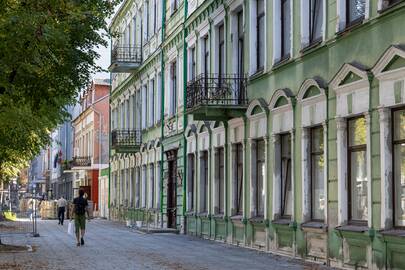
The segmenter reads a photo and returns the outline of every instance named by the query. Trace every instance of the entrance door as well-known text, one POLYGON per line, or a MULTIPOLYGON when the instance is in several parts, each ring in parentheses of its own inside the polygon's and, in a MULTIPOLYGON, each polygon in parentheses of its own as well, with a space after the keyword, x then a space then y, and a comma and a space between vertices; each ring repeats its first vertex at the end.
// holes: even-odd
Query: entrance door
POLYGON ((167 152, 168 166, 168 173, 167 196, 167 224, 168 228, 171 228, 176 229, 176 223, 177 197, 176 190, 177 168, 177 152, 173 151, 169 151, 171 152, 167 152))

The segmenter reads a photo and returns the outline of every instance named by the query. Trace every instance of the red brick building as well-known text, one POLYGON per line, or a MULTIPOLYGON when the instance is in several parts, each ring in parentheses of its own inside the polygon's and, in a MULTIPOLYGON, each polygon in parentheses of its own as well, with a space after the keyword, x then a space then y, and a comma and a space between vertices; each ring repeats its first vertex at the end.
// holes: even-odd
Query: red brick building
POLYGON ((99 174, 102 169, 108 168, 109 164, 108 160, 109 151, 108 147, 109 129, 109 97, 110 81, 107 79, 103 80, 99 79, 94 79, 89 87, 84 91, 80 97, 80 103, 81 107, 79 113, 72 122, 74 137, 74 155, 73 159, 74 183, 73 187, 75 196, 77 196, 79 188, 83 188, 87 194, 89 200, 93 201, 95 210, 97 210, 99 205, 99 174))

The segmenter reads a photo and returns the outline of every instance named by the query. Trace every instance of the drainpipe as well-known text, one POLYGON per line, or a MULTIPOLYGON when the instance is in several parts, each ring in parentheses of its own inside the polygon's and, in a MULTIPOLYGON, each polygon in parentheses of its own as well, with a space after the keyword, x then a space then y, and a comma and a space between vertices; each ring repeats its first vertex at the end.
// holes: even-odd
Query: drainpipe
POLYGON ((160 207, 161 225, 162 229, 163 227, 163 193, 164 189, 163 172, 164 149, 163 145, 164 131, 164 114, 165 94, 164 88, 165 82, 164 77, 165 67, 163 49, 163 45, 165 38, 165 29, 166 7, 166 1, 162 1, 162 18, 161 39, 161 43, 162 41, 161 48, 161 149, 160 172, 160 186, 161 184, 160 191, 160 207))
MULTIPOLYGON (((186 0, 184 2, 184 11, 183 34, 183 88, 183 130, 185 130, 187 123, 186 105, 187 83, 187 42, 186 43, 187 29, 184 27, 187 19, 188 7, 188 1, 186 0)), ((184 180, 186 175, 187 161, 186 156, 187 152, 186 133, 185 135, 183 131, 183 178, 184 180)), ((183 198, 182 197, 183 205, 183 212, 182 214, 184 219, 186 209, 186 191, 187 193, 186 184, 188 182, 183 180, 183 198)))
POLYGON ((292 160, 292 168, 291 170, 293 175, 292 176, 293 189, 292 191, 294 195, 293 196, 293 215, 294 217, 291 224, 289 225, 292 227, 293 231, 293 256, 296 257, 297 253, 297 224, 296 219, 297 221, 296 209, 295 205, 296 201, 295 198, 295 194, 297 194, 296 189, 296 173, 294 173, 296 164, 295 160, 296 148, 296 114, 295 116, 296 110, 296 102, 295 98, 291 97, 292 105, 293 124, 292 135, 291 133, 292 139, 291 137, 292 145, 292 154, 291 152, 292 160))
MULTIPOLYGON (((325 195, 326 205, 326 217, 325 221, 328 225, 329 224, 328 220, 328 216, 329 210, 328 212, 329 203, 328 205, 329 191, 329 184, 328 186, 329 178, 329 149, 328 145, 329 123, 329 100, 328 89, 325 88, 326 110, 326 117, 325 126, 324 124, 325 129, 324 134, 326 131, 326 142, 324 146, 326 158, 325 157, 325 161, 326 169, 325 167, 326 175, 325 195)), ((326 262, 327 266, 330 266, 329 244, 329 229, 326 234, 326 239, 327 243, 326 248, 326 262)))
MULTIPOLYGON (((111 156, 111 118, 110 116, 109 118, 109 124, 108 141, 109 139, 108 145, 108 149, 109 153, 108 158, 109 156, 108 164, 109 162, 108 171, 108 217, 109 221, 111 219, 110 208, 111 188, 111 164, 110 160, 111 156)), ((109 96, 111 96, 112 88, 112 74, 110 71, 110 79, 109 96)), ((111 97, 109 100, 109 115, 111 116, 111 97)), ((110 40, 110 48, 112 48, 112 37, 110 40)))

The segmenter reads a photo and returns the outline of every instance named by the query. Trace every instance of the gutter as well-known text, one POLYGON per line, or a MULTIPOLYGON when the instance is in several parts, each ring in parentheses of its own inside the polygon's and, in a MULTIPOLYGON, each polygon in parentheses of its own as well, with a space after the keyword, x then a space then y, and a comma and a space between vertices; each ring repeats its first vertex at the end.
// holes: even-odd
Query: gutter
MULTIPOLYGON (((185 27, 185 23, 187 19, 188 7, 188 0, 185 0, 184 5, 184 11, 183 34, 183 168, 183 179, 186 179, 187 157, 186 159, 187 151, 186 135, 184 132, 187 126, 187 120, 188 114, 187 116, 186 110, 187 106, 186 105, 187 83, 187 76, 188 78, 187 69, 187 44, 186 40, 187 30, 185 27)), ((185 216, 186 211, 186 207, 187 181, 183 181, 183 199, 182 197, 183 208, 182 215, 185 216)))

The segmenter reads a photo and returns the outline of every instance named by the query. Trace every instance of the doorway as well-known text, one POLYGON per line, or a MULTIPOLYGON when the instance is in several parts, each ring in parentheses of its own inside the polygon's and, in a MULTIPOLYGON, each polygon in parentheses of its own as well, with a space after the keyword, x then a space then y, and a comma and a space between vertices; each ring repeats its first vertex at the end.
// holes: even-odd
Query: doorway
POLYGON ((169 228, 176 229, 177 227, 176 221, 177 201, 176 181, 177 177, 177 150, 167 151, 168 171, 167 194, 167 227, 169 228))

